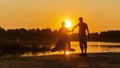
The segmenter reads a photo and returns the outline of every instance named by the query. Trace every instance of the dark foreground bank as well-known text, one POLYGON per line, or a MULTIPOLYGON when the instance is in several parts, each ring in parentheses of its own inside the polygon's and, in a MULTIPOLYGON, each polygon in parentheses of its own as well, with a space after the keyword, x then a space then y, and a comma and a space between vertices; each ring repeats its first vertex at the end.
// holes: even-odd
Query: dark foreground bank
POLYGON ((80 55, 78 54, 74 54, 63 56, 65 55, 56 55, 42 56, 38 56, 26 57, 22 57, 2 58, 0 60, 0 68, 120 68, 120 53, 89 53, 87 57, 78 56, 80 55))

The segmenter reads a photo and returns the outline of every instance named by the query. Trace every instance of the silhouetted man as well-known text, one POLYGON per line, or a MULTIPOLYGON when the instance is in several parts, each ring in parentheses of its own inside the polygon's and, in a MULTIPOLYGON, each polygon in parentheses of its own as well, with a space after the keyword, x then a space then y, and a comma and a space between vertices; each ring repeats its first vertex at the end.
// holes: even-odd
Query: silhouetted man
POLYGON ((79 42, 80 47, 82 54, 81 52, 80 56, 87 56, 87 52, 86 54, 87 50, 87 41, 86 30, 88 34, 89 37, 89 30, 87 24, 83 22, 83 18, 81 17, 79 18, 79 22, 74 28, 73 26, 73 31, 75 27, 76 28, 78 25, 79 29, 79 34, 78 32, 79 42))

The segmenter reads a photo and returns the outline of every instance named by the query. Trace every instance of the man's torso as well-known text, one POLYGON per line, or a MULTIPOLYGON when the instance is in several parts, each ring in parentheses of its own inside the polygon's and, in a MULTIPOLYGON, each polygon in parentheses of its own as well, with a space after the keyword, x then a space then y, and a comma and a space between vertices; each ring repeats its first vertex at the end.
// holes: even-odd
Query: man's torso
POLYGON ((79 37, 86 37, 86 33, 87 25, 86 23, 79 23, 79 37))

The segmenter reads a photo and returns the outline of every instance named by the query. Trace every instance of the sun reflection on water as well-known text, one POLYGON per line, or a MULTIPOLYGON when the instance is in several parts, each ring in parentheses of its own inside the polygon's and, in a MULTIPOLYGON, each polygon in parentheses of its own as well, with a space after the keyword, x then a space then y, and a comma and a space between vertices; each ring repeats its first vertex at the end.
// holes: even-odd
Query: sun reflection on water
POLYGON ((71 53, 68 51, 66 51, 65 54, 69 55, 71 53))

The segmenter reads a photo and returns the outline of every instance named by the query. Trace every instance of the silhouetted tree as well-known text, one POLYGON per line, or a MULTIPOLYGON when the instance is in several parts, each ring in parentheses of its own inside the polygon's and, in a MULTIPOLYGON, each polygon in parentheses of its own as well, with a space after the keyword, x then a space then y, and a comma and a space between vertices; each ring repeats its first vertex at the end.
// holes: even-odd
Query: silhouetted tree
POLYGON ((99 33, 95 32, 97 33, 90 33, 89 38, 89 40, 96 41, 100 40, 100 38, 99 33))

